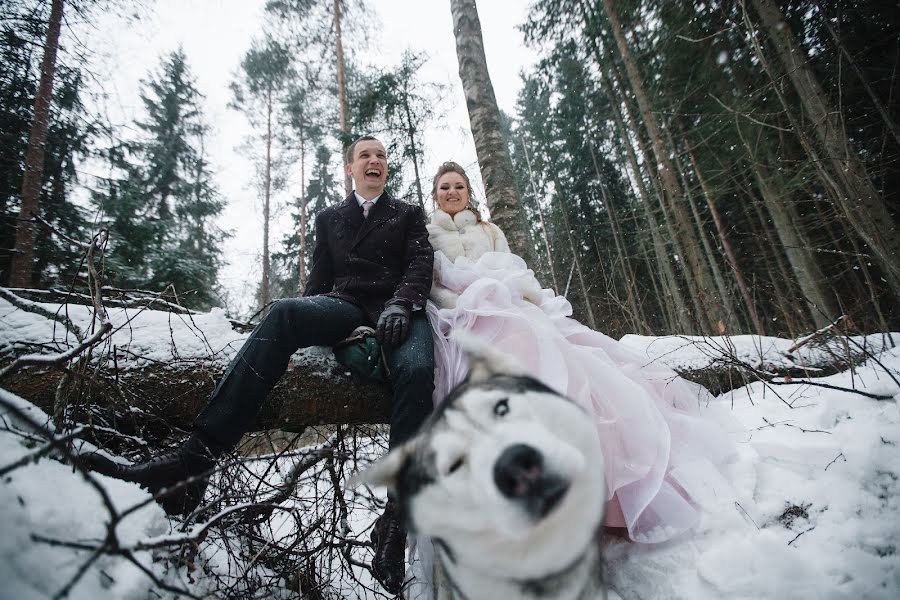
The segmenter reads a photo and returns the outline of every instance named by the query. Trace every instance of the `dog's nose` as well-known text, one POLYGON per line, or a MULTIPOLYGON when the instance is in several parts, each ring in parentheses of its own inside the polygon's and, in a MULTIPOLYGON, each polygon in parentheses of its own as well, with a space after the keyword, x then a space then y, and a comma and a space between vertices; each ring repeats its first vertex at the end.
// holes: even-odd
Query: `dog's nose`
POLYGON ((568 489, 568 482, 557 476, 546 472, 543 457, 536 449, 525 444, 516 444, 504 450, 495 463, 493 471, 495 484, 505 497, 523 502, 528 511, 538 517, 542 517, 555 507, 568 489))
POLYGON ((534 485, 540 478, 543 471, 543 460, 542 455, 530 446, 523 444, 517 444, 506 448, 494 464, 494 480, 502 494, 510 498, 518 498, 526 496, 534 485))

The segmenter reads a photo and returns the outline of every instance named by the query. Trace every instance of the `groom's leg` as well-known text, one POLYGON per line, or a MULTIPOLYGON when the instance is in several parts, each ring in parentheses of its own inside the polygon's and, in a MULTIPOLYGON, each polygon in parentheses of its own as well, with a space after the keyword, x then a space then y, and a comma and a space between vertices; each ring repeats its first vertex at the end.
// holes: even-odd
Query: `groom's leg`
POLYGON ((243 435, 254 423, 261 407, 269 392, 285 371, 291 355, 299 348, 321 345, 332 346, 348 336, 354 329, 366 322, 364 312, 353 303, 326 296, 313 296, 280 300, 274 304, 270 311, 254 330, 232 361, 215 389, 207 406, 194 421, 194 429, 203 437, 225 449, 235 446, 243 435))
POLYGON ((434 387, 434 352, 432 334, 425 310, 413 312, 410 324, 410 333, 402 345, 386 353, 388 366, 393 387, 393 394, 390 437, 389 444, 392 448, 412 437, 418 430, 432 410, 432 398, 434 387))
MULTIPOLYGON (((409 439, 416 433, 431 411, 434 386, 434 361, 432 332, 424 311, 417 311, 412 314, 409 335, 401 346, 386 353, 393 386, 393 396, 389 445, 393 447, 409 439)), ((404 580, 405 551, 407 532, 402 523, 396 499, 389 495, 385 511, 377 520, 372 532, 374 547, 372 567, 374 577, 391 593, 398 593, 402 588, 404 580)))

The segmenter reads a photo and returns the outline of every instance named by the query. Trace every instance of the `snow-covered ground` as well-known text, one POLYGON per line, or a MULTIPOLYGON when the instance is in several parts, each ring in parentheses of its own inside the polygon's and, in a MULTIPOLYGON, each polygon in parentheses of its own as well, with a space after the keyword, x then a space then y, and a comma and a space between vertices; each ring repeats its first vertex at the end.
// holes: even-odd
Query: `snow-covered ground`
MULTIPOLYGON (((610 586, 621 599, 808 598, 900 598, 900 382, 900 349, 891 348, 885 335, 851 340, 874 356, 851 371, 780 385, 756 383, 719 396, 709 407, 711 418, 723 415, 739 451, 732 470, 735 500, 707 514, 694 532, 657 546, 638 545, 610 536, 604 544, 610 586)), ((120 547, 133 548, 132 559, 101 555, 90 563, 91 553, 76 546, 92 547, 109 535, 106 522, 111 513, 98 490, 72 467, 46 456, 12 468, 20 458, 41 453, 42 441, 21 436, 22 425, 3 407, 0 435, 0 507, 0 598, 23 600, 66 596, 73 599, 171 597, 159 584, 174 584, 202 597, 213 587, 200 574, 141 547, 141 543, 178 533, 179 522, 167 519, 145 492, 133 485, 97 476, 97 480, 116 511, 145 503, 122 519, 114 529, 120 547), (70 591, 64 588, 86 563, 86 571, 70 591)), ((132 360, 171 360, 173 356, 227 361, 242 340, 220 311, 186 318, 163 313, 112 311, 111 319, 119 328, 117 346, 128 346, 132 360)), ((808 365, 815 352, 837 352, 811 343, 793 354, 786 351, 795 341, 751 336, 705 338, 625 336, 623 342, 648 357, 682 369, 714 364, 720 356, 713 349, 719 347, 755 367, 808 365)), ((24 351, 22 343, 68 345, 61 327, 0 300, 0 352, 24 351)), ((45 424, 48 416, 14 395, 1 391, 0 399, 45 424)), ((69 306, 69 319, 86 329, 91 317, 87 308, 69 306)), ((218 558, 201 544, 199 560, 215 571, 218 558)), ((350 517, 350 530, 363 529, 374 514, 350 517)), ((364 599, 378 597, 360 586, 349 593, 364 599)))

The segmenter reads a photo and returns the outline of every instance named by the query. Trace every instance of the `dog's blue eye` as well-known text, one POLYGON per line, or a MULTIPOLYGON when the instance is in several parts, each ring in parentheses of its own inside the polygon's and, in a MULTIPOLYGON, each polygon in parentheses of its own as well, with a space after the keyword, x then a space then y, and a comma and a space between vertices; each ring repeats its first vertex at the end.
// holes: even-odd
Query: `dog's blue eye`
POLYGON ((463 458, 461 457, 460 457, 449 467, 448 471, 448 475, 453 473, 461 467, 463 466, 464 462, 463 458))
POLYGON ((496 416, 502 416, 506 415, 509 411, 508 398, 503 398, 495 404, 493 411, 496 416))

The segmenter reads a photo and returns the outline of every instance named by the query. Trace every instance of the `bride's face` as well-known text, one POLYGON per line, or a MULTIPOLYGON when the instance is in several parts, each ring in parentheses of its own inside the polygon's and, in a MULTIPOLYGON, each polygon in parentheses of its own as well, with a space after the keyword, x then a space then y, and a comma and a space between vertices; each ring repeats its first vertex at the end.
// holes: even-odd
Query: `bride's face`
POLYGON ((469 201, 469 191, 466 183, 464 179, 460 174, 453 172, 447 172, 438 180, 437 189, 437 202, 440 209, 452 216, 465 209, 469 201))

